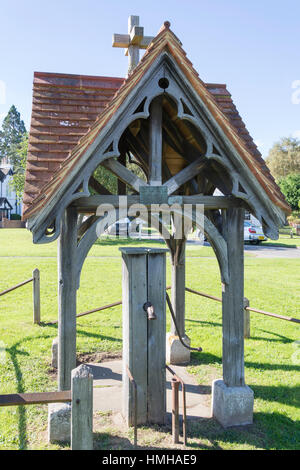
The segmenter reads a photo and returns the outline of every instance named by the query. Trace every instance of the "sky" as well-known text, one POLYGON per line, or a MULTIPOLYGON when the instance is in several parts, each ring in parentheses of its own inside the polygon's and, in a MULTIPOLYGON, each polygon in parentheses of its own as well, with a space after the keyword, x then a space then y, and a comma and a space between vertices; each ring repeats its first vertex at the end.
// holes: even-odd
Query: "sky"
POLYGON ((300 0, 214 0, 209 1, 193 0, 154 0, 146 2, 131 0, 52 0, 48 2, 37 0, 0 1, 0 124, 12 104, 16 105, 29 130, 31 113, 33 72, 37 71, 123 77, 127 74, 127 60, 122 49, 112 48, 112 33, 127 33, 128 15, 139 15, 145 35, 156 35, 165 20, 170 20, 172 31, 179 37, 188 56, 203 81, 213 83, 226 83, 236 105, 249 131, 265 158, 274 143, 284 136, 300 137, 300 0))

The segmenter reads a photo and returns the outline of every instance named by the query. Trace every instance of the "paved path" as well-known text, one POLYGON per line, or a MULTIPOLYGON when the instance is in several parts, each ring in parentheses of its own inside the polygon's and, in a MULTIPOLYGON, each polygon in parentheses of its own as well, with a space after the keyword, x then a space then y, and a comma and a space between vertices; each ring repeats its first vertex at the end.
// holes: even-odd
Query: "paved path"
MULTIPOLYGON (((121 413, 122 403, 122 360, 112 360, 114 361, 103 362, 96 364, 87 364, 92 370, 94 377, 94 411, 111 411, 114 413, 121 413)), ((210 402, 211 387, 199 386, 193 376, 187 373, 185 367, 181 366, 173 366, 171 367, 186 384, 186 394, 187 416, 189 419, 198 418, 207 418, 211 417, 210 402)), ((171 385, 170 383, 171 375, 167 370, 167 379, 166 383, 167 393, 167 411, 169 418, 171 413, 171 385)), ((180 393, 179 401, 180 403, 180 415, 182 412, 182 398, 180 393)))
POLYGON ((272 246, 266 245, 245 245, 245 252, 251 252, 255 257, 262 258, 300 258, 300 247, 293 248, 291 247, 272 246))

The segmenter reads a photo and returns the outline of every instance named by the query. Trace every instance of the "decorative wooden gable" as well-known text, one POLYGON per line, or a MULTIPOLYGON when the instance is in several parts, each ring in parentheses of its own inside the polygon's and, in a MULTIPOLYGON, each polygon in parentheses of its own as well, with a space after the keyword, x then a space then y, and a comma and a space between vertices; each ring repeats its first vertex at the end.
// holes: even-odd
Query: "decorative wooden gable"
MULTIPOLYGON (((70 154, 24 215, 28 220, 28 228, 33 231, 34 243, 46 243, 59 237, 61 219, 66 207, 84 199, 90 196, 91 179, 97 167, 101 165, 114 174, 124 184, 119 186, 119 194, 126 194, 126 186, 142 202, 173 202, 175 195, 182 204, 185 197, 210 196, 217 187, 224 195, 243 200, 245 205, 261 222, 267 235, 271 238, 278 238, 278 226, 283 223, 289 208, 262 159, 255 157, 249 150, 187 59, 180 42, 166 24, 150 45, 141 61, 94 124, 70 154), (126 155, 132 156, 132 162, 141 168, 145 177, 141 178, 126 167, 126 155)), ((214 215, 211 211, 218 208, 206 206, 207 214, 212 223, 216 223, 214 215)), ((98 193, 107 195, 108 191, 99 184, 98 193)), ((87 213, 89 203, 85 207, 87 213)))

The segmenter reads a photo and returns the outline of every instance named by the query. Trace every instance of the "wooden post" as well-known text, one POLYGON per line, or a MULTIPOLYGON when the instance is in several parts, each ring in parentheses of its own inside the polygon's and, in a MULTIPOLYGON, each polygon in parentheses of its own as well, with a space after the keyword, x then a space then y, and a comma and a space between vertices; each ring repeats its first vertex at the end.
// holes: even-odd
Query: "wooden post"
POLYGON ((72 399, 71 422, 71 450, 93 450, 93 376, 89 367, 85 365, 81 365, 72 371, 72 378, 71 389, 72 399))
POLYGON ((149 163, 149 184, 155 186, 162 185, 162 97, 160 96, 153 100, 150 106, 150 140, 149 163))
POLYGON ((35 268, 33 272, 33 321, 36 325, 40 323, 40 274, 39 269, 35 268))
POLYGON ((250 338, 250 311, 245 308, 250 306, 250 304, 249 300, 245 297, 244 298, 244 338, 250 338))
POLYGON ((77 212, 75 208, 70 207, 66 209, 62 222, 61 233, 58 245, 58 309, 59 313, 58 332, 58 337, 59 341, 58 348, 58 386, 59 390, 69 390, 71 386, 71 372, 76 366, 76 291, 77 287, 76 280, 76 262, 77 240, 77 212))
POLYGON ((166 284, 165 273, 165 249, 133 248, 121 248, 123 263, 123 298, 122 302, 123 312, 123 413, 127 423, 131 427, 134 423, 133 390, 130 386, 126 366, 128 366, 137 385, 137 423, 164 423, 166 406, 165 373, 165 310, 166 306, 165 297, 166 284), (149 321, 143 307, 147 300, 153 304, 157 318, 149 321))
MULTIPOLYGON (((172 304, 176 319, 176 322, 181 336, 185 336, 185 250, 186 240, 175 240, 175 245, 174 249, 171 254, 171 281, 172 285, 171 292, 171 296, 172 304), (176 252, 178 252, 178 256, 176 256, 176 252)), ((171 320, 171 332, 173 335, 177 335, 175 324, 171 320)))
POLYGON ((148 372, 148 409, 147 414, 149 423, 163 424, 165 419, 166 405, 166 314, 166 250, 156 253, 154 249, 149 252, 147 261, 148 277, 148 299, 153 305, 155 309, 156 320, 148 320, 148 335, 147 339, 148 345, 148 362, 147 366, 148 372))
POLYGON ((244 235, 243 231, 244 215, 244 209, 240 208, 228 208, 226 216, 226 227, 224 227, 226 235, 228 255, 229 283, 223 284, 222 291, 223 338, 223 377, 225 384, 229 387, 239 387, 244 385, 244 306, 243 302, 244 296, 244 235))

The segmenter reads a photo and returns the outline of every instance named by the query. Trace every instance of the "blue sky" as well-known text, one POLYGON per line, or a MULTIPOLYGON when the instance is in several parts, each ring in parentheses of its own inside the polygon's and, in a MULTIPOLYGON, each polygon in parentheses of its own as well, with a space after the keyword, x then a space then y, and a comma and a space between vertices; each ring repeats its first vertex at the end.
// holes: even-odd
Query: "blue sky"
POLYGON ((300 30, 299 26, 300 10, 300 0, 215 0, 210 2, 198 0, 153 0, 148 2, 111 0, 53 0, 46 2, 34 0, 14 1, 0 0, 0 123, 11 105, 15 103, 29 129, 33 72, 37 71, 114 76, 125 76, 127 69, 127 59, 121 49, 113 49, 111 45, 112 33, 127 33, 127 18, 131 14, 138 15, 147 35, 155 35, 164 21, 169 20, 173 31, 181 40, 188 55, 203 81, 226 83, 238 109, 264 157, 273 143, 283 136, 300 136, 300 30))

